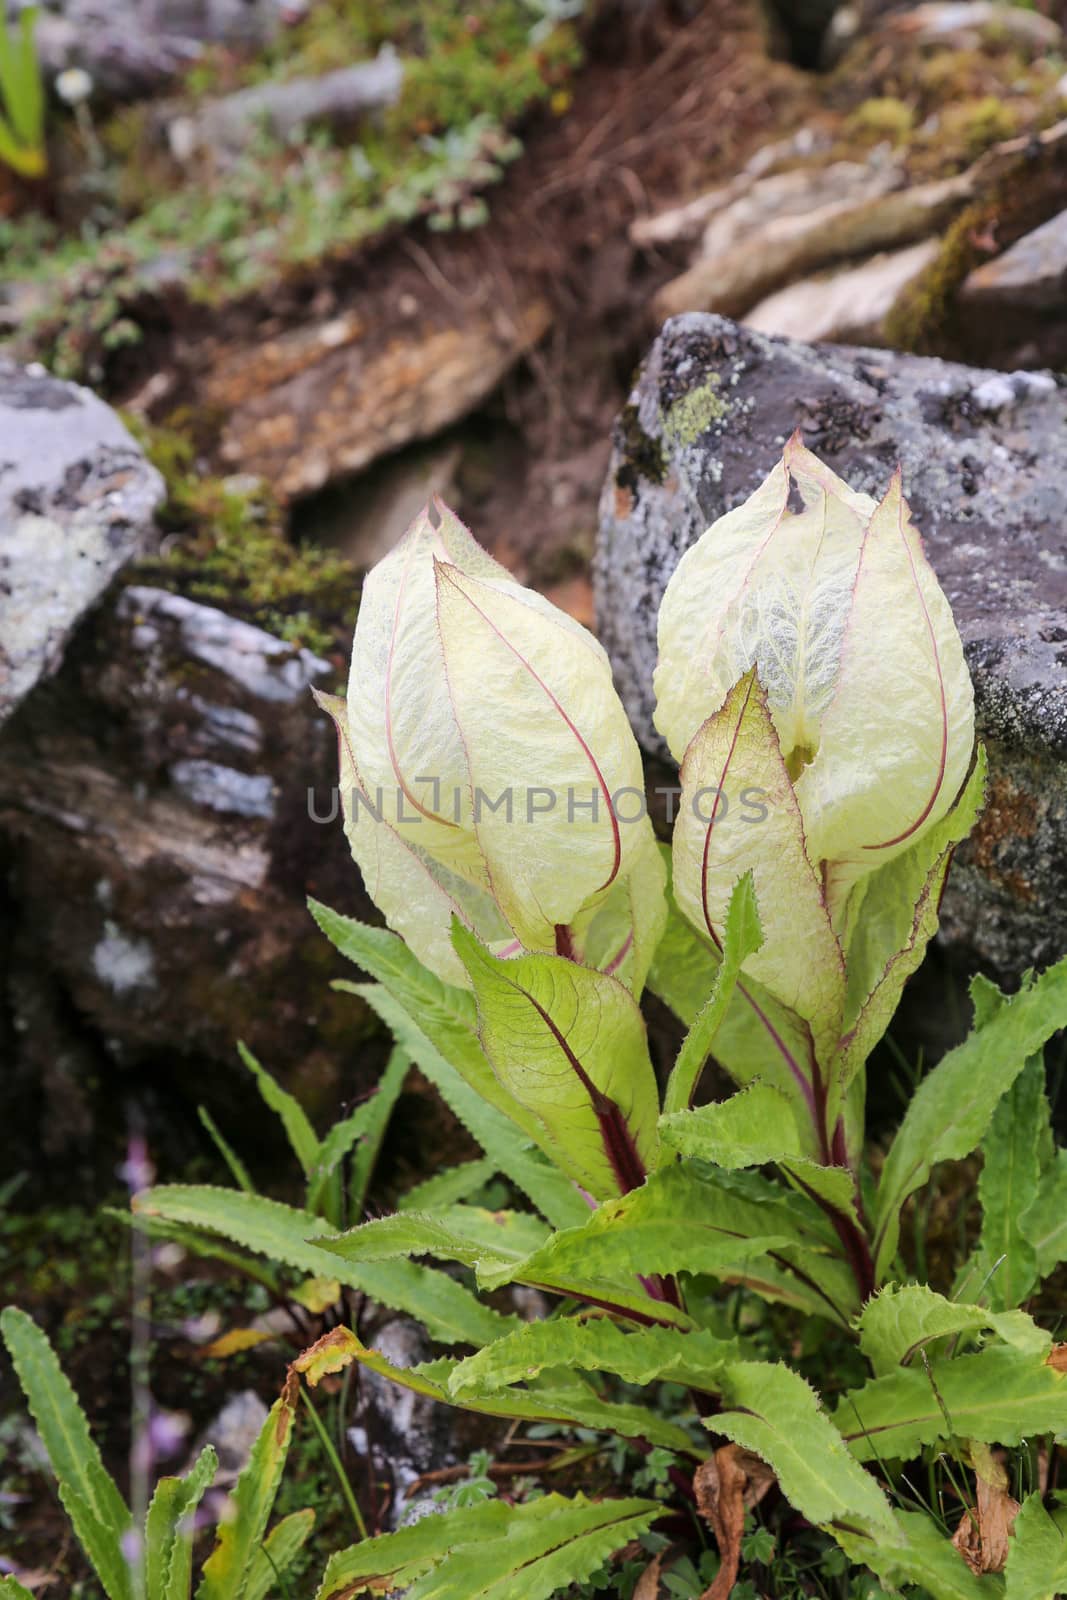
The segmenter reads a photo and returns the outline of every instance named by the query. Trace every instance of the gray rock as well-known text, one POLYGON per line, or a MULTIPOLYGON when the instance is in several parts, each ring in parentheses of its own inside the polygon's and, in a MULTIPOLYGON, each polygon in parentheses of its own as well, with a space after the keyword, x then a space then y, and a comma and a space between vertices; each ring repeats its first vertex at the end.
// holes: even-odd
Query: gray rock
POLYGON ((113 411, 85 389, 0 360, 0 720, 1 724, 37 682, 58 668, 69 635, 127 562, 145 552, 154 538, 153 515, 164 496, 164 484, 113 411))
POLYGON ((1008 308, 1064 311, 1064 290, 1067 283, 1067 213, 1066 209, 1018 240, 1001 255, 973 270, 962 285, 959 295, 963 303, 982 308, 1008 308))
POLYGON ((657 611, 666 583, 682 552, 722 513, 743 501, 766 474, 792 430, 800 426, 807 443, 856 489, 880 495, 897 460, 903 465, 905 488, 936 570, 954 609, 975 684, 980 729, 990 746, 992 780, 989 804, 974 836, 959 853, 943 908, 942 938, 955 954, 1007 977, 1059 957, 1067 943, 1067 397, 1047 374, 1002 374, 882 351, 809 346, 773 340, 717 316, 693 314, 669 321, 654 345, 616 428, 614 454, 603 496, 596 578, 600 630, 638 736, 651 754, 666 755, 652 724, 657 611))
POLYGON ((307 125, 323 123, 334 126, 349 124, 371 112, 381 111, 396 101, 403 84, 404 68, 393 47, 385 46, 375 58, 313 78, 259 84, 211 101, 172 123, 168 133, 172 154, 184 161, 203 149, 216 156, 238 153, 246 147, 265 125, 278 140, 286 140, 307 125))
POLYGON ((926 240, 901 250, 881 254, 820 277, 802 280, 764 299, 742 318, 746 325, 762 333, 787 337, 804 337, 808 342, 883 343, 883 323, 901 294, 914 283, 937 256, 940 246, 939 240, 926 240))
MULTIPOLYGON (((370 910, 330 804, 337 778, 335 733, 313 702, 310 686, 335 687, 335 667, 221 611, 154 588, 133 585, 108 596, 71 639, 61 671, 30 694, 0 734, 0 867, 6 892, 0 918, 0 1118, 19 1125, 36 1173, 70 1172, 78 1159, 111 1165, 124 1120, 113 1113, 117 1096, 164 1094, 195 1128, 196 1102, 204 1100, 252 1159, 261 1134, 234 1044, 239 1037, 275 1072, 299 1079, 299 1095, 313 1115, 335 1114, 340 1098, 368 1090, 379 1066, 371 1056, 341 1088, 340 1073, 366 1020, 360 1003, 330 993, 329 976, 343 972, 306 911, 307 893, 365 917, 370 910)), ((151 1124, 156 1142, 182 1138, 183 1117, 168 1114, 151 1124)))
MULTIPOLYGON (((421 1476, 457 1461, 454 1443, 454 1424, 449 1409, 366 1368, 361 1373, 360 1399, 356 1424, 349 1432, 350 1442, 361 1455, 369 1451, 375 1474, 392 1484, 393 1495, 388 1524, 394 1529, 437 1511, 432 1492, 408 1497, 407 1492, 421 1476)), ((408 1368, 432 1359, 434 1352, 422 1326, 404 1316, 386 1321, 373 1336, 373 1347, 397 1368, 408 1368)))
MULTIPOLYGON (((67 68, 78 67, 88 71, 99 94, 128 99, 153 92, 189 66, 206 42, 248 48, 261 48, 270 42, 285 21, 298 17, 298 7, 283 0, 55 0, 43 9, 36 26, 37 52, 46 76, 52 78, 67 68)), ((30 0, 9 0, 9 11, 16 12, 30 0)))
POLYGON ((267 1405, 254 1390, 246 1389, 233 1395, 199 1437, 189 1459, 194 1462, 204 1446, 211 1445, 217 1452, 219 1465, 216 1483, 233 1483, 247 1462, 250 1452, 269 1414, 267 1405))

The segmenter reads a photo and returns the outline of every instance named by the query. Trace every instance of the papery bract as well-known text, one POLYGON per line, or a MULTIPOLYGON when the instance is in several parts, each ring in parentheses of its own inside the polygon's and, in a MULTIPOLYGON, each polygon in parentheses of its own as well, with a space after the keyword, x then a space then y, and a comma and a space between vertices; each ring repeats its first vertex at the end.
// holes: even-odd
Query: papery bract
POLYGON ((647 817, 622 822, 614 804, 631 816, 644 805, 641 758, 601 647, 587 631, 543 597, 519 584, 477 544, 456 517, 438 501, 436 526, 426 509, 399 544, 366 578, 354 643, 346 715, 331 703, 350 791, 345 804, 348 837, 375 900, 428 966, 455 983, 469 981, 448 940, 454 913, 496 951, 557 950, 581 960, 586 933, 597 925, 597 960, 639 989, 664 918, 663 877, 647 817), (632 871, 640 876, 642 893, 630 896, 625 887, 632 871))
MULTIPOLYGON (((682 558, 665 594, 660 613, 656 724, 680 762, 701 723, 720 709, 733 685, 754 665, 759 676, 802 818, 808 856, 824 878, 835 927, 852 884, 910 845, 948 813, 966 775, 974 747, 973 694, 958 632, 902 496, 899 472, 881 504, 851 490, 793 436, 778 463, 748 501, 718 520, 682 558)), ((735 801, 748 778, 739 767, 730 794, 735 801)))

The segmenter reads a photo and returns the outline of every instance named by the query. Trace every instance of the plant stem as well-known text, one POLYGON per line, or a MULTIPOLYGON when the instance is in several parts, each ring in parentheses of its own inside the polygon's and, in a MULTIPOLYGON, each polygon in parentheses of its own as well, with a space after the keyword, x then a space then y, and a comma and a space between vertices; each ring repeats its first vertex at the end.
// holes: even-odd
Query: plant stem
POLYGON ((365 1540, 368 1536, 366 1525, 350 1483, 328 1431, 318 1414, 305 1386, 301 1386, 301 1394, 323 1448, 338 1480, 344 1498, 360 1538, 365 1540))

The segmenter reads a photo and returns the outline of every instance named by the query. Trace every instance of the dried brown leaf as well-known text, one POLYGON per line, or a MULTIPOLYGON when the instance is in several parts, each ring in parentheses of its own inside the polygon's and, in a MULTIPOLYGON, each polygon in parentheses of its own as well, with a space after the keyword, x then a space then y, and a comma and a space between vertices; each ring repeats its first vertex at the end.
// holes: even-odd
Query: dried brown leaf
POLYGON ((775 1481, 773 1472, 759 1457, 734 1444, 727 1444, 697 1468, 693 1482, 699 1512, 710 1525, 719 1549, 721 1564, 719 1572, 701 1600, 728 1600, 738 1575, 745 1511, 757 1505, 775 1481))
POLYGON ((987 1482, 981 1475, 976 1481, 976 1501, 974 1511, 968 1508, 951 1541, 975 1574, 1003 1572, 1006 1564, 1009 1548, 1009 1537, 1020 1505, 1000 1482, 987 1482))
POLYGON ((632 1600, 657 1600, 660 1592, 660 1586, 659 1582, 662 1568, 663 1552, 657 1554, 641 1575, 633 1592, 632 1600))
POLYGON ((1061 1343, 1053 1346, 1046 1363, 1057 1372, 1067 1373, 1067 1343, 1061 1343))

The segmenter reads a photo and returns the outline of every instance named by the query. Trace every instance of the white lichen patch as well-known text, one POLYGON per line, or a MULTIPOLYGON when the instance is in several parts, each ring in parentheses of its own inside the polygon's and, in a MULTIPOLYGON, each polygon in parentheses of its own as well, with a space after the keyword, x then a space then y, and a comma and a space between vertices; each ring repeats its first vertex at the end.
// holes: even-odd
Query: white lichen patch
POLYGON ((121 995, 139 988, 154 987, 157 981, 153 953, 147 942, 129 938, 109 919, 104 925, 104 935, 93 951, 92 963, 95 976, 116 994, 121 995))

